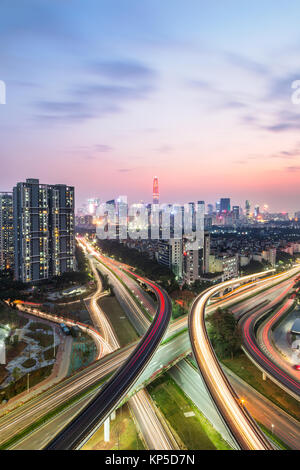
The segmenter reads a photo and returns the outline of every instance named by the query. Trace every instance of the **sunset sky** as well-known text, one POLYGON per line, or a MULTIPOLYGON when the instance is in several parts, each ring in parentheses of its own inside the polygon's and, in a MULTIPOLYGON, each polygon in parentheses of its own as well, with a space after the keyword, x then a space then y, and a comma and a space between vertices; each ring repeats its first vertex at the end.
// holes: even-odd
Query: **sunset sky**
POLYGON ((75 186, 78 206, 85 198, 96 196, 104 200, 123 194, 134 200, 152 201, 152 176, 158 175, 162 202, 184 202, 202 199, 211 204, 221 197, 231 197, 233 203, 244 205, 245 198, 254 205, 268 203, 271 211, 300 211, 300 105, 291 104, 292 82, 300 78, 300 1, 258 0, 246 2, 227 0, 35 0, 0 0, 0 79, 7 84, 7 105, 0 105, 0 191, 10 190, 15 183, 29 177, 39 178, 43 183, 66 183, 75 186))

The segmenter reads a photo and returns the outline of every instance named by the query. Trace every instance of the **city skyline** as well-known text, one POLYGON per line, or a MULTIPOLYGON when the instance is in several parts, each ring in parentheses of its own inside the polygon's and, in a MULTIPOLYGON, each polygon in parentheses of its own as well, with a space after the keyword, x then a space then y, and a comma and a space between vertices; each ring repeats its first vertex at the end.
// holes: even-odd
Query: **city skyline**
POLYGON ((239 0, 84 0, 4 0, 0 1, 0 353, 0 450, 21 450, 95 450, 100 464, 143 469, 145 465, 199 465, 206 450, 210 456, 239 455, 225 450, 268 451, 263 456, 279 455, 271 452, 300 450, 300 136, 299 0, 255 0, 243 3, 239 0))
MULTIPOLYGON (((228 204, 232 208, 225 212, 228 212, 234 211, 234 207, 241 209, 246 216, 246 205, 250 204, 249 208, 251 215, 257 216, 256 211, 257 208, 259 212, 276 213, 278 212, 265 203, 258 203, 254 201, 245 200, 236 202, 229 196, 225 198, 221 196, 210 201, 203 201, 205 207, 206 213, 210 213, 210 209, 214 212, 220 213, 224 212, 219 206, 223 201, 229 201, 228 204)), ((157 193, 154 199, 154 192, 145 200, 141 199, 133 200, 129 200, 126 194, 126 196, 111 192, 107 197, 99 197, 99 194, 83 198, 80 203, 76 205, 76 213, 86 207, 87 214, 90 210, 88 207, 90 201, 97 201, 98 204, 102 204, 110 200, 114 200, 120 198, 124 198, 128 199, 128 203, 131 204, 143 203, 148 204, 151 202, 151 196, 153 200, 152 203, 164 205, 165 204, 190 204, 188 200, 178 199, 174 201, 166 200, 167 199, 160 201, 158 192, 157 193)), ((156 175, 152 181, 152 187, 153 191, 158 191, 159 180, 159 179, 156 175), (153 188, 157 186, 157 190, 153 188)), ((284 210, 277 213, 288 214, 293 217, 298 210, 292 211, 284 210)), ((2 191, 2 193, 12 193, 12 188, 8 189, 10 190, 2 191)), ((27 177, 23 180, 32 179, 27 177)), ((197 199, 196 195, 194 203, 197 199)), ((94 209, 98 206, 96 205, 94 209)))
POLYGON ((54 183, 65 182, 77 188, 76 207, 80 206, 84 199, 97 195, 106 200, 117 194, 127 194, 130 200, 151 200, 151 182, 154 175, 159 175, 161 202, 196 200, 200 198, 210 203, 224 196, 244 207, 245 198, 261 206, 267 202, 274 212, 299 211, 299 170, 300 140, 298 136, 300 106, 292 103, 292 82, 300 78, 300 72, 295 66, 299 43, 298 20, 300 5, 293 1, 287 9, 285 4, 268 1, 253 2, 247 10, 241 10, 237 1, 228 1, 225 6, 191 1, 188 9, 182 2, 128 1, 125 10, 105 2, 43 3, 30 0, 25 4, 3 1, 0 21, 1 59, 0 79, 6 83, 6 105, 0 105, 1 160, 6 170, 0 174, 0 191, 9 191, 16 182, 31 177, 54 183))

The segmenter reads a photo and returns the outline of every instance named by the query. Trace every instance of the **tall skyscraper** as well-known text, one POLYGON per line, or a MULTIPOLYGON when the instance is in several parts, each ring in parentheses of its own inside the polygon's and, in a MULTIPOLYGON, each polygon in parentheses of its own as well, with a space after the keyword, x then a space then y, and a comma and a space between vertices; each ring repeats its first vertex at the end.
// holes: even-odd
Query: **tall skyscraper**
POLYGON ((178 279, 182 279, 182 257, 183 255, 182 240, 172 238, 168 240, 159 240, 158 244, 158 248, 157 259, 158 263, 166 266, 173 271, 173 272, 178 279))
POLYGON ((9 269, 13 267, 14 255, 13 232, 13 202, 12 193, 4 192, 0 192, 0 270, 9 269))
POLYGON ((248 219, 250 216, 250 211, 251 207, 250 202, 249 200, 246 200, 245 205, 245 214, 248 219))
POLYGON ((156 175, 153 180, 153 204, 159 204, 159 191, 158 178, 156 175))
POLYGON ((213 204, 208 204, 207 207, 208 213, 209 215, 213 213, 214 207, 213 209, 213 204))
POLYGON ((189 211, 189 215, 191 226, 192 231, 195 230, 196 224, 196 209, 195 204, 194 202, 190 202, 188 203, 189 211))
POLYGON ((199 279, 199 266, 200 262, 199 251, 198 249, 194 250, 189 248, 190 244, 188 240, 186 245, 184 241, 183 262, 183 278, 185 283, 190 284, 194 282, 199 279))
POLYGON ((98 207, 100 203, 100 199, 98 198, 89 198, 87 201, 88 214, 91 215, 95 215, 96 213, 97 207, 98 207))
POLYGON ((204 235, 204 241, 203 248, 199 248, 199 276, 209 272, 209 267, 210 247, 210 236, 209 232, 205 232, 204 235))
POLYGON ((233 206, 232 210, 233 220, 235 221, 239 220, 240 210, 239 206, 233 206))
POLYGON ((49 185, 49 205, 50 215, 49 219, 50 245, 50 276, 58 276, 66 272, 74 271, 75 265, 74 253, 75 249, 74 226, 75 228, 74 211, 75 202, 74 193, 74 188, 63 184, 49 185))
POLYGON ((27 179, 26 182, 17 183, 13 190, 14 222, 15 279, 25 282, 36 282, 74 270, 74 187, 67 186, 62 184, 52 185, 40 184, 38 179, 27 179))
POLYGON ((230 198, 221 198, 220 201, 220 212, 222 213, 227 212, 225 213, 230 212, 231 208, 230 203, 230 198))

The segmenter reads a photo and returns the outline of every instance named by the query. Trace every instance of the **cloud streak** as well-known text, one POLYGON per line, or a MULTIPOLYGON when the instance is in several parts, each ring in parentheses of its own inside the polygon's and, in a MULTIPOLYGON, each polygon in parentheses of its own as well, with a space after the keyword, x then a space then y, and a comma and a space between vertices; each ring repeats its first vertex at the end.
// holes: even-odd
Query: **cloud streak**
POLYGON ((128 80, 131 82, 152 80, 156 78, 156 72, 149 67, 139 62, 134 61, 130 60, 120 60, 118 61, 101 61, 93 63, 90 67, 90 69, 93 73, 109 79, 119 81, 128 80))

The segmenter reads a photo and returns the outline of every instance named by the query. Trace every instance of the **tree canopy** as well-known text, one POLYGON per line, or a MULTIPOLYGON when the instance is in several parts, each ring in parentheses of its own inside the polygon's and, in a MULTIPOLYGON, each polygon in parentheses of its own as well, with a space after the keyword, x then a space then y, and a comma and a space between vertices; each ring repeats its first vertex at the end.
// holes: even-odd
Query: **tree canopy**
POLYGON ((231 357, 239 351, 241 344, 241 335, 236 321, 232 313, 226 309, 225 310, 218 308, 210 315, 209 320, 211 327, 210 335, 213 347, 217 355, 220 359, 229 358, 231 357))

